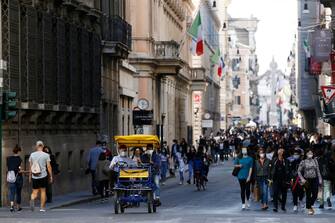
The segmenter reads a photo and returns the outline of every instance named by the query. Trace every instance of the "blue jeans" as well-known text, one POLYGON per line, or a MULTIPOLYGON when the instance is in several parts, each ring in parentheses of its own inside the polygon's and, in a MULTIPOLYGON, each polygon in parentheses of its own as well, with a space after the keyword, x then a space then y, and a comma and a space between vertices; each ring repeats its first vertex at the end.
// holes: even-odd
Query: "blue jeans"
POLYGON ((158 199, 160 196, 160 176, 161 175, 157 174, 155 175, 154 176, 154 182, 156 186, 156 190, 154 192, 154 199, 158 199))
POLYGON ((180 182, 183 183, 184 181, 184 171, 179 171, 180 177, 180 182))
POLYGON ((162 161, 161 164, 161 170, 160 168, 161 172, 161 181, 164 182, 166 181, 166 176, 168 168, 168 162, 166 161, 162 161))
POLYGON ((23 185, 23 177, 18 175, 15 183, 9 183, 9 200, 12 202, 14 202, 16 196, 16 203, 20 205, 21 203, 21 193, 23 185))
POLYGON ((188 166, 189 176, 188 180, 191 181, 193 174, 193 161, 191 161, 193 160, 189 161, 188 166))
POLYGON ((267 204, 268 202, 268 185, 267 178, 261 177, 262 178, 257 178, 257 181, 260 188, 261 198, 261 203, 263 204, 267 204))

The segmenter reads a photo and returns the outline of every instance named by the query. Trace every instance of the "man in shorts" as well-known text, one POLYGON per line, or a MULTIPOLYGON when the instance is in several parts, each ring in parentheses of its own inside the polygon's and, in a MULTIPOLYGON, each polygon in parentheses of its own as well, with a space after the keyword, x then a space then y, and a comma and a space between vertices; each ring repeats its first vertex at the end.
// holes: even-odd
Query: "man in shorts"
POLYGON ((34 208, 35 200, 38 196, 39 192, 40 193, 41 205, 40 212, 45 212, 46 194, 46 188, 48 185, 48 180, 51 184, 53 180, 52 175, 52 169, 50 163, 50 157, 48 153, 43 152, 43 149, 44 145, 42 141, 37 141, 36 144, 36 151, 31 154, 29 159, 30 167, 30 173, 29 182, 32 182, 32 186, 33 188, 31 196, 30 206, 32 211, 34 211, 34 208), (48 177, 48 173, 49 175, 49 180, 48 177))

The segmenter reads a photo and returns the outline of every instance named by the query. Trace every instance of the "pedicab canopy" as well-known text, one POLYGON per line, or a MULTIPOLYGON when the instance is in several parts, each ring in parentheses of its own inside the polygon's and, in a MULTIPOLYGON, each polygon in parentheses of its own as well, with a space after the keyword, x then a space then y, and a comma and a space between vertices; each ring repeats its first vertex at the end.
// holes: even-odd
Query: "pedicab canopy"
POLYGON ((154 148, 155 147, 159 146, 160 143, 159 138, 155 135, 129 135, 127 136, 115 136, 115 140, 119 145, 123 144, 127 146, 128 147, 146 147, 148 143, 149 144, 153 144, 154 148))

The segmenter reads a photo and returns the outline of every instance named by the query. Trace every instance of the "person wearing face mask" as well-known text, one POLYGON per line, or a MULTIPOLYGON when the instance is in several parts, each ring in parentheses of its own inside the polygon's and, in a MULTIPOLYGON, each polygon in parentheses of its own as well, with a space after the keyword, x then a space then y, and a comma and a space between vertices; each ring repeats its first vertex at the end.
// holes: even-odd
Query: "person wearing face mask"
POLYGON ((299 149, 295 149, 293 155, 292 160, 290 163, 290 172, 291 184, 291 188, 293 199, 293 205, 294 203, 293 211, 298 211, 298 199, 300 204, 301 209, 303 209, 303 206, 302 201, 304 197, 304 190, 301 184, 300 185, 300 180, 298 174, 298 169, 299 165, 301 162, 301 152, 299 149))
POLYGON ((281 193, 281 207, 282 211, 286 211, 285 205, 286 206, 287 191, 290 179, 289 174, 289 165, 288 161, 284 158, 284 149, 280 148, 277 153, 277 157, 272 161, 270 175, 270 179, 272 184, 273 192, 273 199, 274 207, 273 211, 278 213, 278 204, 279 196, 281 193))
POLYGON ((308 210, 308 214, 310 215, 314 215, 314 210, 312 207, 314 204, 317 198, 318 192, 318 186, 323 184, 322 183, 322 178, 319 167, 318 162, 313 158, 314 154, 312 150, 309 148, 306 152, 306 159, 303 160, 300 164, 298 170, 298 174, 302 185, 304 185, 306 192, 306 207, 308 210))
POLYGON ((265 152, 263 148, 261 148, 258 153, 259 159, 255 162, 256 178, 257 182, 260 188, 261 196, 262 210, 267 210, 268 208, 268 181, 270 173, 270 169, 271 165, 270 160, 267 158, 266 157, 265 152))
POLYGON ((234 162, 235 167, 240 168, 240 169, 237 176, 240 186, 241 190, 241 192, 242 210, 246 210, 245 209, 250 207, 249 201, 250 195, 250 182, 252 173, 253 165, 253 160, 252 158, 248 156, 248 153, 247 148, 242 148, 242 152, 239 156, 234 162))

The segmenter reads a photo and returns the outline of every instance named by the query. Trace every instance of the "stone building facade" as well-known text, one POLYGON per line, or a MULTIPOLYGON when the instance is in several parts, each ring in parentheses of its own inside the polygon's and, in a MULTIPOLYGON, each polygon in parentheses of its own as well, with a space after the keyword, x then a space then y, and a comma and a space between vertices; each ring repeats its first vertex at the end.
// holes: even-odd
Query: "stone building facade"
MULTIPOLYGON (((119 108, 119 71, 123 69, 122 60, 127 57, 131 46, 131 27, 125 20, 125 0, 15 0, 2 0, 0 4, 1 20, 0 57, 2 66, 0 74, 3 78, 3 91, 13 91, 17 93, 17 114, 14 119, 3 123, 2 140, 1 171, 1 202, 5 204, 7 196, 7 189, 5 180, 6 158, 16 144, 22 146, 23 150, 22 157, 24 169, 29 170, 29 154, 33 151, 35 142, 41 140, 52 149, 57 161, 60 165, 60 176, 55 177, 54 190, 55 195, 89 188, 89 179, 85 174, 87 152, 102 135, 112 135, 117 133, 119 127, 114 123, 118 120, 119 108)), ((28 201, 31 187, 25 177, 23 191, 24 201, 28 201)))
POLYGON ((171 0, 140 0, 140 1, 129 1, 129 19, 130 23, 133 27, 133 49, 129 57, 129 62, 136 70, 136 76, 138 89, 137 96, 133 102, 133 108, 137 107, 138 103, 138 99, 144 99, 149 102, 149 106, 146 110, 153 111, 153 120, 151 125, 138 126, 141 132, 163 136, 162 138, 170 143, 173 139, 190 138, 191 115, 191 93, 190 89, 191 77, 191 72, 189 64, 191 60, 189 46, 190 48, 190 40, 186 33, 190 21, 192 17, 192 13, 194 6, 190 0, 179 0, 175 1, 171 0))

